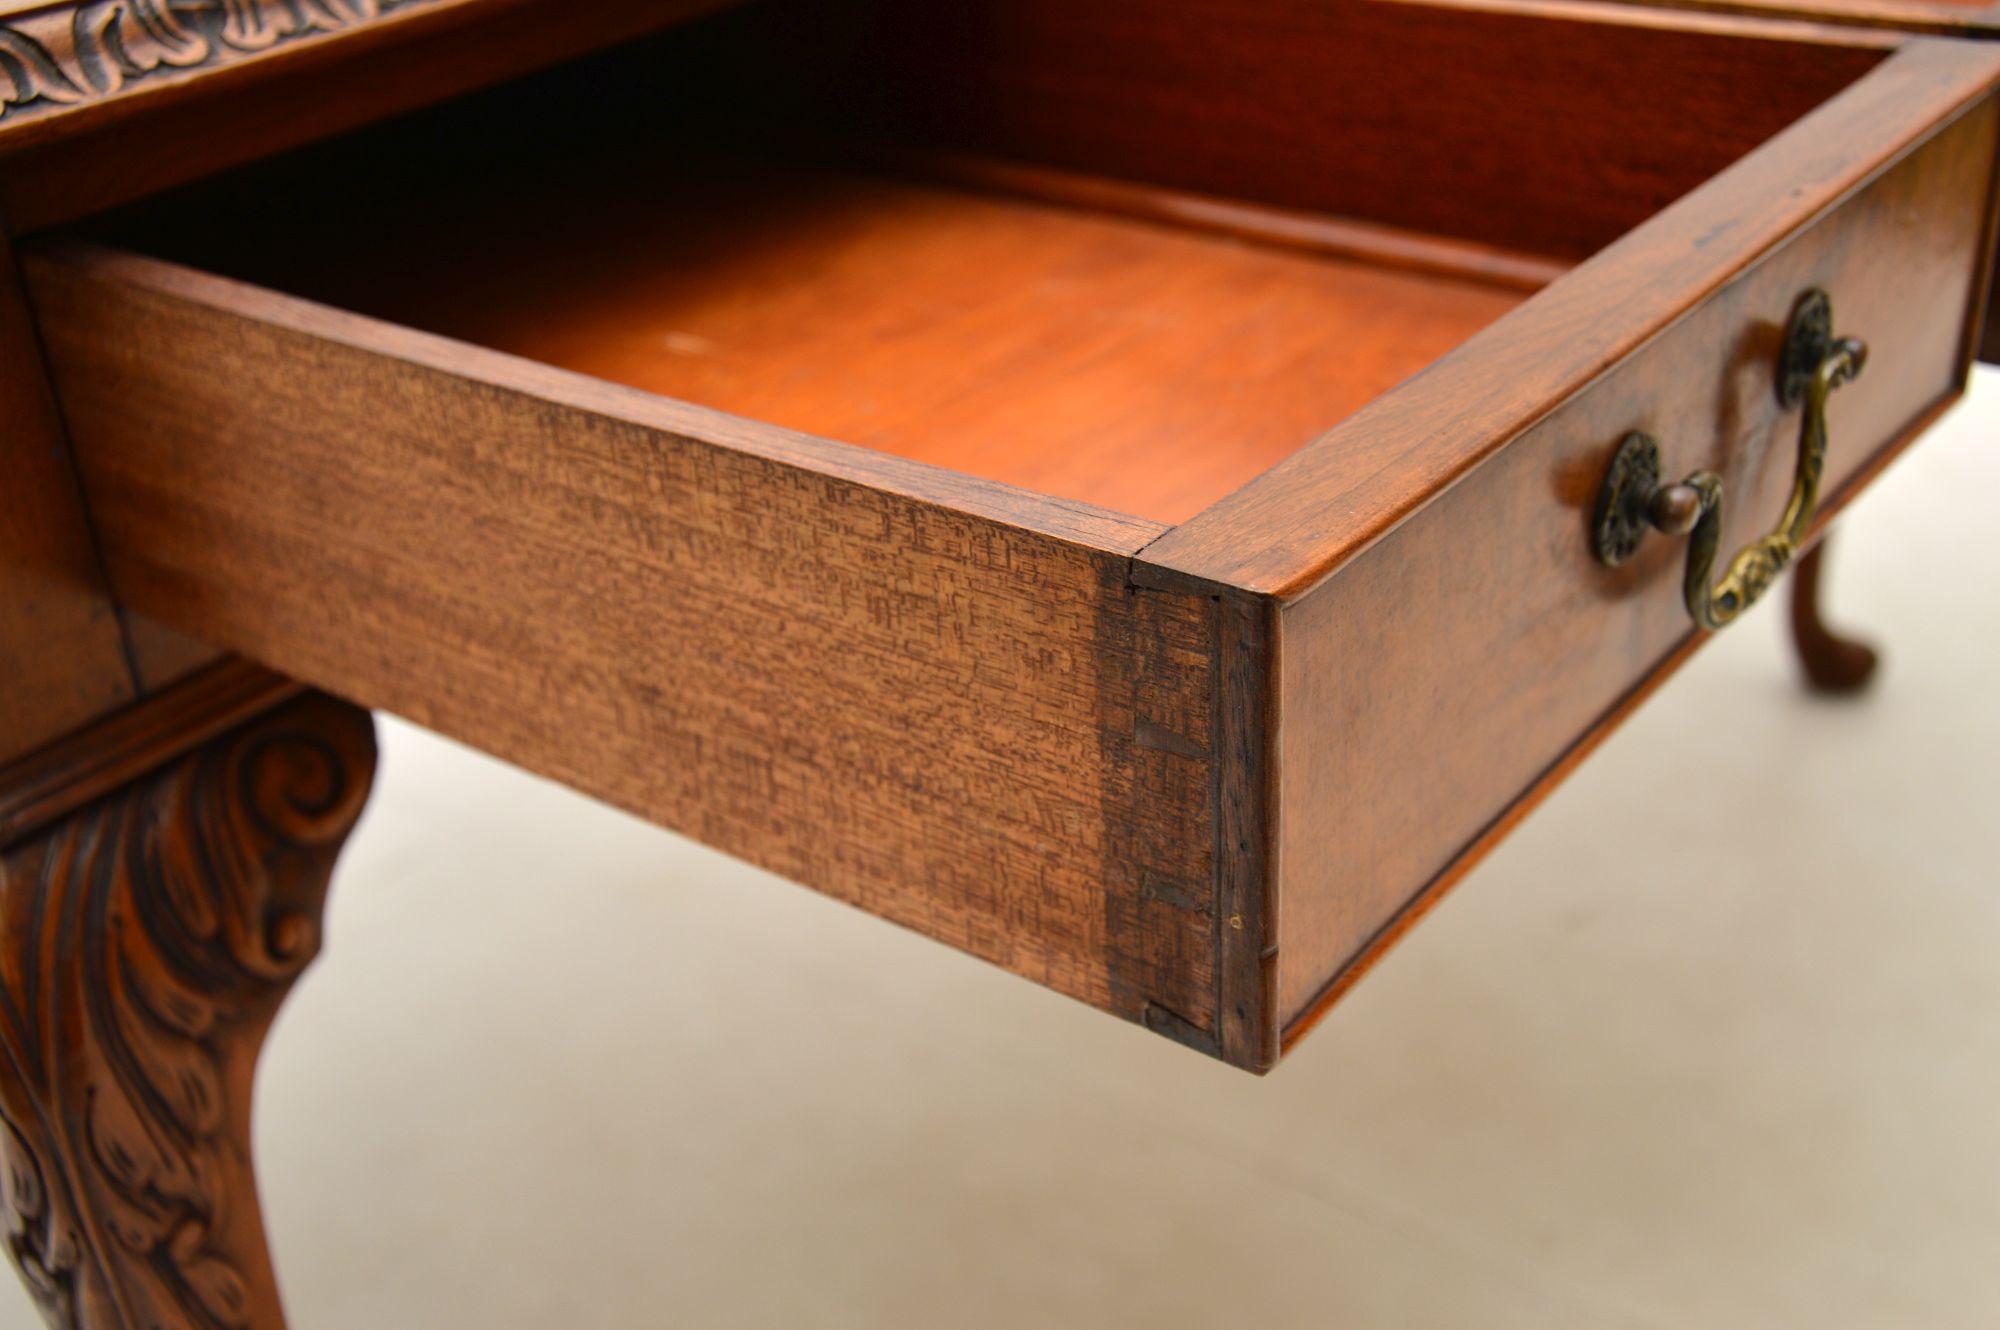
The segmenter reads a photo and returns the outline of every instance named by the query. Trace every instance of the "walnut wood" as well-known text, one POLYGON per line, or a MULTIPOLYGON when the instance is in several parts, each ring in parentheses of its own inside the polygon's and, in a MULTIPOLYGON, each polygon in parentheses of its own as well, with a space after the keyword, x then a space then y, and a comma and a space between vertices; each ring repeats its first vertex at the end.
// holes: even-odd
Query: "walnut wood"
POLYGON ((141 258, 69 247, 37 259, 37 297, 114 575, 135 608, 349 697, 392 710, 1088 1001, 1250 1066, 1275 1044, 1273 1024, 1248 1043, 1219 1021, 1213 814, 1225 768, 1212 743, 1218 625, 1206 598, 1129 590, 1129 557, 1161 527, 738 420, 141 258))
POLYGON ((121 613, 99 561, 94 535, 19 277, 12 244, 0 233, 0 420, 7 424, 0 441, 6 486, 0 508, 0 679, 0 765, 186 675, 217 657, 215 651, 140 614, 121 613))
MULTIPOLYGON (((1177 893, 1212 911, 1216 938, 1214 965, 1221 1055, 1253 1071, 1267 1071, 1279 1058, 1277 875, 1272 870, 1276 847, 1276 753, 1271 719, 1280 676, 1274 650, 1277 606, 1268 598, 1242 595, 1134 561, 1130 588, 1143 613, 1154 605, 1182 612, 1189 601, 1206 602, 1212 637, 1205 647, 1210 655, 1209 713, 1202 743, 1183 750, 1211 761, 1203 790, 1185 792, 1154 782, 1152 796, 1180 794, 1177 821, 1198 837, 1194 858, 1205 839, 1207 881, 1179 885, 1177 893)), ((1149 1007, 1146 1023, 1171 1034, 1175 1022, 1149 1007)), ((1202 735, 1202 719, 1189 714, 1180 733, 1202 735)), ((1159 840, 1140 841, 1141 850, 1158 850, 1159 840)), ((1156 859, 1141 871, 1152 878, 1156 859)))
MULTIPOLYGON (((341 170, 300 195, 307 224, 263 245, 198 190, 126 236, 309 292, 427 319, 549 359, 560 339, 643 348, 647 295, 615 320, 567 311, 613 307, 651 268, 630 258, 664 229, 716 282, 651 306, 656 339, 694 312, 794 302, 800 331, 772 325, 743 420, 139 256, 72 244, 43 245, 27 267, 115 582, 136 610, 364 701, 389 707, 1242 1065, 1268 1065, 1282 1016, 1294 1018, 1580 742, 1685 633, 1663 545, 1613 584, 1588 570, 1583 514, 1611 443, 1635 423, 1712 449, 1753 527, 1785 468, 1765 345, 1800 286, 1821 279, 1879 350, 1875 370, 1836 404, 1836 480, 1882 450, 1962 381, 1967 301, 1991 192, 1993 53, 1920 42, 1578 272, 1562 277, 1459 351, 1361 411, 1394 429, 1339 430, 1306 450, 1308 482, 1237 518, 1295 459, 1175 529, 1057 497, 1053 499, 765 425, 792 392, 833 407, 841 381, 877 396, 912 392, 851 342, 895 333, 899 299, 948 332, 949 355, 910 339, 906 361, 934 382, 968 356, 1126 374, 1129 399, 1165 401, 1148 341, 1110 342, 1102 364, 1061 360, 1067 330, 1045 316, 1024 336, 1016 288, 985 270, 1106 254, 1339 267, 1325 258, 794 162, 756 171, 661 156, 653 185, 550 171, 552 137, 515 161, 587 224, 587 246, 556 212, 482 210, 455 148, 438 157, 434 189, 364 144, 406 204, 343 244, 331 194, 368 186, 341 170), (517 277, 522 309, 483 291, 460 265, 517 277), (954 323, 972 303, 994 310, 991 328, 954 323)), ((1113 310, 1155 296, 1141 284, 1082 288, 1113 310)), ((1006 380, 1012 396, 1046 392, 1046 369, 1006 380)), ((1142 474, 1119 500, 1169 484, 1142 474)), ((1758 45, 1721 29, 1702 42, 1758 45)))
POLYGON ((829 102, 887 137, 1285 209, 1330 215, 1571 261, 1591 255, 1776 134, 1876 64, 1895 39, 1862 30, 1788 28, 1616 6, 1446 5, 1273 0, 1024 0, 984 3, 881 0, 857 38, 837 7, 806 39, 838 73, 823 76, 829 102))
POLYGON ((368 714, 319 694, 299 698, 186 750, 181 726, 203 711, 171 693, 139 709, 164 708, 167 719, 144 723, 162 742, 147 773, 107 795, 91 762, 79 771, 87 794, 70 812, 0 840, 0 1151, 7 1173, 7 1249, 51 1324, 87 1330, 227 1326, 277 1330, 283 1323, 251 1169, 250 1110, 255 1059, 281 998, 318 949, 321 906, 333 860, 365 800, 375 756, 368 714))
MULTIPOLYGON (((1280 1048, 1288 1051, 1426 915, 1620 725, 1705 644, 1713 640, 1713 635, 1692 635, 1658 662, 1625 694, 1488 824, 1449 865, 1385 924, 1312 1002, 1283 1027, 1280 1048)), ((1946 401, 1914 421, 1897 437, 1849 476, 1841 489, 1823 499, 1816 525, 1822 527, 1849 503, 1953 404, 1946 401)))
POLYGON ((139 612, 128 610, 123 614, 127 642, 140 693, 147 695, 179 682, 224 658, 225 654, 217 648, 181 633, 139 612))
POLYGON ((1821 605, 1826 544, 1824 539, 1805 554, 1792 574, 1789 614, 1793 639, 1807 683, 1817 691, 1839 696, 1859 692, 1872 680, 1878 665, 1878 653, 1868 645, 1833 631, 1825 622, 1821 605))
POLYGON ((179 685, 148 698, 144 705, 128 706, 0 768, 0 844, 13 841, 74 810, 79 804, 99 799, 165 761, 298 694, 304 686, 247 662, 226 658, 206 667, 179 685))
POLYGON ((375 225, 351 237, 344 175, 287 183, 285 216, 234 227, 202 193, 185 200, 200 232, 175 246, 157 221, 124 232, 150 248, 383 318, 735 414, 1166 523, 1194 515, 1515 306, 1521 295, 1486 283, 1338 259, 969 191, 805 165, 685 156, 660 149, 650 181, 548 165, 532 172, 545 185, 524 196, 512 172, 475 180, 448 173, 434 197, 407 190, 367 203, 375 225))
MULTIPOLYGON (((1873 73, 1456 349, 1418 377, 1379 398, 1242 489, 1182 524, 1147 550, 1148 560, 1212 581, 1290 598, 1306 592, 1529 428, 1555 405, 1572 397, 1884 168, 1986 96, 2000 75, 2000 50, 1981 44, 1914 39, 1873 73)), ((1990 199, 1983 174, 1956 182, 1961 195, 1983 209, 1990 199)), ((1952 337, 1963 339, 1970 324, 1956 313, 1948 321, 1952 337)), ((1891 271, 1877 255, 1877 273, 1891 271)))
POLYGON ((442 0, 363 0, 302 4, 282 0, 233 0, 216 16, 243 38, 210 40, 187 9, 158 0, 57 0, 0 12, 13 62, 0 68, 0 209, 17 235, 84 215, 321 137, 431 103, 718 9, 732 0, 442 0), (122 55, 79 60, 74 53, 79 18, 85 31, 116 33, 122 55), (64 82, 78 90, 59 102, 47 97, 64 82), (135 76, 116 73, 121 60, 144 68, 135 76))
POLYGON ((1721 474, 1726 494, 1724 548, 1733 550, 1765 531, 1790 494, 1799 416, 1780 409, 1772 384, 1777 345, 1794 299, 1811 285, 1833 292, 1837 322, 1870 342, 1870 369, 1833 401, 1828 487, 1840 486, 1960 392, 1996 145, 1996 104, 1988 97, 1821 216, 1815 216, 1648 342, 1307 592, 1284 601, 1280 623, 1281 1009, 1295 1021, 1371 947, 1371 940, 1442 876, 1521 795, 1693 631, 1681 598, 1686 542, 1654 537, 1621 569, 1597 565, 1586 534, 1597 488, 1619 439, 1636 427, 1661 438, 1669 475, 1706 467, 1721 474))
POLYGON ((1107 214, 1133 217, 1283 248, 1476 281, 1525 292, 1537 291, 1575 266, 1562 260, 1318 213, 1272 207, 1095 176, 944 151, 847 144, 847 154, 920 176, 990 190, 1004 196, 1050 202, 1107 214))
MULTIPOLYGON (((770 117, 825 133, 872 130, 878 145, 975 161, 988 174, 994 157, 1053 179, 1088 176, 1093 190, 1157 188, 1181 210, 1231 208, 1333 231, 1348 228, 1525 260, 1541 274, 1594 252, 1769 138, 1878 63, 1896 42, 1891 34, 1650 12, 1632 7, 1316 3, 1310 0, 1153 0, 1141 10, 1115 0, 1018 0, 938 6, 911 0, 782 0, 728 12, 645 46, 643 63, 618 53, 508 89, 518 111, 495 121, 496 142, 512 147, 581 120, 596 128, 579 146, 619 178, 640 184, 658 173, 632 170, 631 142, 713 140, 770 117), (1631 70, 1644 69, 1661 96, 1630 97, 1631 70)), ((406 144, 426 131, 403 125, 394 132, 406 144)))
MULTIPOLYGON (((1748 15, 1767 20, 1808 19, 1883 29, 1991 39, 2000 36, 2000 5, 1988 0, 1632 0, 1650 6, 1748 15)), ((1978 359, 2000 364, 2000 287, 2000 268, 1989 261, 1991 286, 1978 359)))
POLYGON ((0 495, 0 680, 0 763, 133 698, 135 685, 115 607, 109 597, 19 281, 11 245, 0 234, 0 422, 0 471, 5 477, 4 495, 0 495))

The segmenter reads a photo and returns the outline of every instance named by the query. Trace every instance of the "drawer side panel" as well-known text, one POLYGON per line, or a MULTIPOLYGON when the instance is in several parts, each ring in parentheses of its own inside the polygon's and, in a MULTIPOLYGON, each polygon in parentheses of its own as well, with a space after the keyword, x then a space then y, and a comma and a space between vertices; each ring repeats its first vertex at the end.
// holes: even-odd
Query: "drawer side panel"
POLYGON ((351 700, 386 709, 1134 1021, 1159 1005, 1201 1031, 1215 1027, 1211 912, 1143 895, 1141 854, 1162 883, 1203 880, 1208 868, 1206 765, 1135 739, 1143 721, 1186 732, 1210 712, 1213 624, 1163 605, 1141 617, 1128 582, 1130 555, 1159 528, 1073 510, 1043 526, 898 493, 805 464, 817 442, 779 436, 764 455, 685 432, 692 409, 142 259, 60 247, 34 257, 29 273, 113 582, 124 604, 351 700))

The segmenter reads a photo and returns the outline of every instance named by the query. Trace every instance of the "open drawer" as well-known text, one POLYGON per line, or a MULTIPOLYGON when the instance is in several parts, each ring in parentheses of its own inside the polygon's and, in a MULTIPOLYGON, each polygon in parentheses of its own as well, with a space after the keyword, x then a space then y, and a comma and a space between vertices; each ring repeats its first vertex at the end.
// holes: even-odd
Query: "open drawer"
POLYGON ((1814 416, 1827 439, 1816 507, 1798 513, 1795 546, 1962 390, 1988 273, 2000 47, 1611 8, 1459 8, 1362 0, 1014 0, 882 3, 752 5, 629 50, 199 186, 24 248, 24 268, 113 584, 124 604, 196 638, 433 727, 1241 1065, 1260 1069, 1521 810, 1701 639, 1685 588, 1688 539, 1632 539, 1647 496, 1598 497, 1628 435, 1651 435, 1665 480, 1702 470, 1720 562, 1779 523, 1814 416), (1866 341, 1866 370, 1831 393, 1842 343, 1789 335, 1812 291, 1830 298, 1832 334, 1866 341))

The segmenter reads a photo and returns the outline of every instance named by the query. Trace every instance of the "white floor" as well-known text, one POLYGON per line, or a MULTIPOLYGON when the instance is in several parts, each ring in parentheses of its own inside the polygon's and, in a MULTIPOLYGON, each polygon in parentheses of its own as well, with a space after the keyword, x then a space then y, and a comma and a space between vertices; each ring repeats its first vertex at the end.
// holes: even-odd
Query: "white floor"
MULTIPOLYGON (((1971 398, 1852 511, 1833 559, 1834 611, 1888 648, 1886 673, 1860 703, 1817 702, 1796 687, 1777 612, 1760 610, 1701 655, 1433 915, 1267 1080, 1248 1078, 997 971, 395 722, 383 722, 384 775, 335 885, 328 952, 287 1005, 264 1064, 257 1147, 295 1327, 1246 1327, 1989 1327, 2000 1323, 2000 706, 1992 659, 2000 647, 2000 374, 1986 375, 1971 398)), ((10 1282, 0 1292, 0 1327, 36 1323, 10 1282)))

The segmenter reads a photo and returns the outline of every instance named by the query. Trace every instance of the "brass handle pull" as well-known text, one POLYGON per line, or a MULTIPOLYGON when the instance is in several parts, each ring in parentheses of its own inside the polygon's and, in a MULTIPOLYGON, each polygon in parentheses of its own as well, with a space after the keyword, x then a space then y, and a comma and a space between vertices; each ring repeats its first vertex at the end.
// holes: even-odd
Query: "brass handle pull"
POLYGON ((1826 405, 1831 391, 1860 374, 1869 353, 1860 339, 1833 337, 1831 303, 1825 292, 1813 288, 1800 297, 1793 310, 1777 368, 1777 394, 1785 407, 1804 406, 1793 491, 1777 528, 1737 553, 1718 581, 1713 578, 1722 529, 1722 482, 1713 471, 1698 470, 1677 484, 1661 484, 1659 446, 1651 436, 1635 430, 1624 437, 1601 487, 1594 522, 1594 547, 1600 562, 1616 567, 1635 552, 1647 528, 1690 537, 1684 596, 1689 613, 1699 627, 1712 631, 1725 627, 1755 602, 1796 557, 1817 504, 1827 442, 1826 405))

